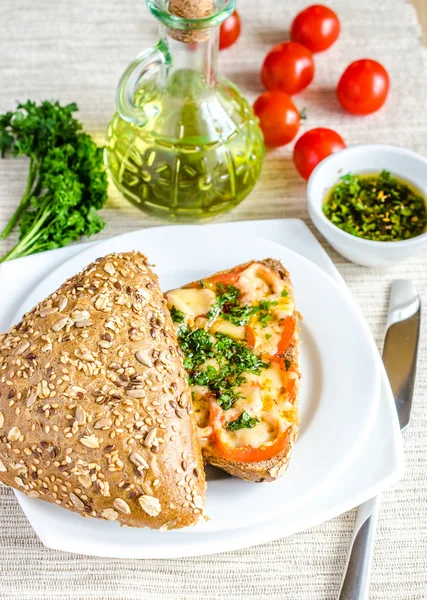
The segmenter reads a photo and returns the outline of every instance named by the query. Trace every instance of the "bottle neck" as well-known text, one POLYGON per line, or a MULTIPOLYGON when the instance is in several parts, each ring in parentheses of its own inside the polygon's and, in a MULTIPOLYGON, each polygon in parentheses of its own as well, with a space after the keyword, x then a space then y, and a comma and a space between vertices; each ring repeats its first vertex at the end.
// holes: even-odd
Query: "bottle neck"
POLYGON ((193 41, 187 42, 177 39, 173 29, 160 25, 160 36, 169 49, 170 57, 170 62, 165 73, 166 85, 179 95, 199 95, 203 92, 207 93, 214 88, 217 78, 218 41, 219 27, 212 27, 203 31, 202 41, 193 41))

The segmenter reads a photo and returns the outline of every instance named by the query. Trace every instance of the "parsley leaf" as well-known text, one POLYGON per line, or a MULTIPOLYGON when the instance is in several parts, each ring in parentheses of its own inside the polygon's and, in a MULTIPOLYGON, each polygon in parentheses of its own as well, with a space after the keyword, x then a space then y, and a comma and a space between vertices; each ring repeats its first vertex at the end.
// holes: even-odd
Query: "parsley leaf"
POLYGON ((172 321, 175 323, 182 323, 184 322, 186 317, 185 313, 176 308, 174 304, 170 310, 171 318, 172 316, 172 321))
POLYGON ((286 289, 283 289, 281 293, 281 297, 287 297, 288 295, 288 293, 286 289))
POLYGON ((285 359, 285 365, 286 371, 288 371, 291 365, 291 362, 287 359, 285 359))
POLYGON ((226 428, 230 431, 235 431, 244 428, 254 428, 259 421, 258 417, 252 418, 244 409, 241 414, 237 419, 226 424, 226 428))

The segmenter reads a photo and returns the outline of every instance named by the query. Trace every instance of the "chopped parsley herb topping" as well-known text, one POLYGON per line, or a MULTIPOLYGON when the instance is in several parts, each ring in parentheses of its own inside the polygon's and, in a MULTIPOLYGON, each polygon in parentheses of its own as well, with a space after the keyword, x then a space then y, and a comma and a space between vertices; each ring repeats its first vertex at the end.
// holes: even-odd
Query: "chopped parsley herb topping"
MULTIPOLYGON (((178 332, 178 340, 184 355, 184 366, 189 373, 189 385, 199 385, 208 388, 215 396, 219 405, 225 410, 230 409, 241 395, 235 390, 245 382, 244 373, 250 373, 259 374, 260 370, 269 367, 269 363, 264 362, 245 344, 228 335, 218 332, 214 335, 203 329, 192 330, 188 327, 182 326, 178 332), (213 363, 203 368, 199 368, 209 359, 213 359, 213 363)), ((216 299, 206 316, 211 323, 219 316, 239 326, 247 325, 252 316, 256 315, 264 328, 273 318, 269 311, 271 307, 277 305, 278 301, 261 300, 256 306, 239 304, 240 292, 235 286, 218 283, 216 287, 216 299)), ((171 313, 174 321, 182 323, 185 319, 185 314, 176 309, 171 313)), ((204 282, 200 280, 200 285, 204 288, 204 282)), ((241 425, 237 428, 255 425, 241 425)), ((272 334, 266 334, 267 340, 272 334)))
POLYGON ((269 322, 274 319, 269 313, 270 306, 276 306, 278 301, 261 300, 258 305, 253 306, 249 305, 241 305, 239 302, 240 293, 238 289, 231 285, 217 284, 217 297, 213 306, 207 314, 207 318, 212 321, 220 315, 227 320, 238 326, 248 325, 250 318, 254 315, 259 315, 259 319, 263 327, 266 327, 269 322))
POLYGON ((172 316, 172 321, 175 323, 182 323, 185 321, 185 317, 186 317, 185 313, 181 311, 174 306, 172 306, 170 310, 171 318, 172 316))
POLYGON ((217 284, 217 294, 215 302, 207 314, 207 318, 212 321, 216 319, 223 310, 225 306, 232 305, 236 304, 237 300, 239 297, 240 293, 238 289, 231 285, 226 286, 223 284, 217 284))
POLYGON ((272 334, 267 334, 269 333, 265 334, 265 339, 267 339, 267 340, 271 338, 272 336, 272 334))
POLYGON ((421 234, 426 231, 427 223, 427 212, 425 199, 404 182, 397 179, 385 170, 378 175, 359 175, 347 174, 342 177, 340 182, 331 190, 326 201, 323 206, 323 211, 327 218, 335 225, 350 234, 367 239, 377 241, 397 241, 412 238, 421 234))
POLYGON ((291 365, 291 362, 287 359, 285 359, 285 365, 286 371, 288 371, 291 365))
POLYGON ((281 297, 287 297, 288 295, 288 293, 286 289, 283 289, 281 293, 281 297))
POLYGON ((261 300, 257 306, 253 308, 259 309, 257 311, 259 314, 259 320, 264 328, 273 320, 273 316, 270 314, 269 310, 271 306, 276 306, 278 303, 278 301, 273 301, 261 300))
POLYGON ((179 332, 179 343, 184 355, 184 366, 189 372, 189 385, 200 385, 206 387, 215 394, 217 401, 224 410, 231 408, 240 394, 234 390, 246 381, 242 373, 249 372, 258 374, 261 369, 269 367, 269 363, 265 363, 244 344, 225 334, 216 333, 214 338, 204 330, 197 330, 192 331, 188 328, 182 328, 179 332), (198 369, 208 358, 213 358, 219 367, 209 365, 203 369, 198 369))
POLYGON ((198 329, 193 330, 182 327, 178 333, 178 340, 181 348, 184 354, 184 368, 190 371, 194 370, 208 359, 214 356, 212 349, 213 346, 210 334, 204 330, 198 329))
POLYGON ((250 318, 255 312, 253 307, 249 305, 243 305, 239 306, 234 306, 230 308, 228 312, 223 314, 224 318, 225 318, 234 324, 239 326, 248 324, 250 318))
POLYGON ((244 409, 241 414, 237 419, 226 424, 226 428, 230 431, 235 431, 244 428, 254 428, 259 421, 258 417, 252 418, 244 409))

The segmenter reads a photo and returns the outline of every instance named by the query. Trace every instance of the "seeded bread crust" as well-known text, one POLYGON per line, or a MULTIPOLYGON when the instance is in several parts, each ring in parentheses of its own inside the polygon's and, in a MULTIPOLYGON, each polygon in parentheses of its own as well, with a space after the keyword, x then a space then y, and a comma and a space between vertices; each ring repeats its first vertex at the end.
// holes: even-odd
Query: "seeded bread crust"
POLYGON ((142 253, 108 254, 66 282, 54 293, 38 305, 7 333, 0 335, 0 481, 28 495, 46 500, 85 516, 117 521, 128 526, 173 529, 195 524, 204 512, 206 486, 201 455, 191 414, 191 396, 178 348, 175 332, 155 275, 142 253))
MULTIPOLYGON (((282 476, 288 468, 293 447, 297 437, 299 428, 299 422, 291 425, 289 429, 289 439, 285 448, 276 456, 268 460, 257 462, 248 463, 236 461, 229 461, 216 454, 215 448, 208 446, 202 448, 203 456, 206 462, 227 472, 233 476, 241 478, 245 480, 259 482, 268 481, 272 481, 282 476)), ((280 276, 287 288, 292 291, 292 285, 289 273, 280 261, 270 258, 258 261, 256 261, 272 269, 280 276)), ((300 330, 298 324, 301 319, 300 313, 295 312, 295 317, 297 321, 297 326, 295 340, 286 351, 285 357, 292 362, 298 372, 298 362, 299 356, 298 351, 300 330)), ((226 273, 239 269, 242 265, 238 266, 215 274, 215 275, 226 273)), ((298 392, 295 397, 294 404, 298 406, 298 392)))

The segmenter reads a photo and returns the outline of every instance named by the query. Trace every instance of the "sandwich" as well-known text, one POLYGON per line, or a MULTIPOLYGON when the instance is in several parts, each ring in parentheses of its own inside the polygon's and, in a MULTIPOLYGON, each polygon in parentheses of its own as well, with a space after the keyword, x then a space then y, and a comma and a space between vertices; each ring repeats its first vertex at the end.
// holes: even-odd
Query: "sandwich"
POLYGON ((258 482, 275 480, 286 472, 299 427, 298 398, 300 377, 298 352, 300 316, 295 307, 292 285, 288 272, 278 260, 267 259, 259 261, 255 260, 170 291, 164 295, 174 323, 192 391, 193 408, 197 423, 197 431, 205 461, 237 477, 258 482))

